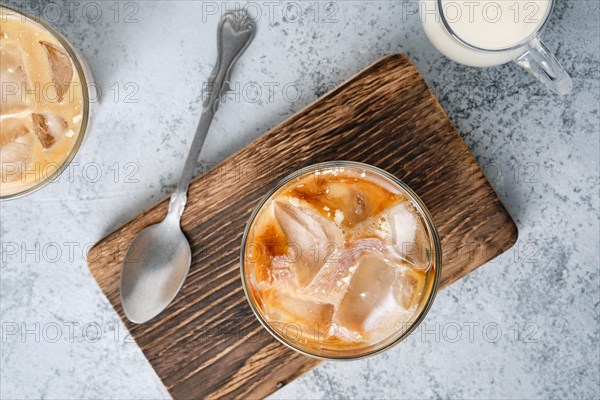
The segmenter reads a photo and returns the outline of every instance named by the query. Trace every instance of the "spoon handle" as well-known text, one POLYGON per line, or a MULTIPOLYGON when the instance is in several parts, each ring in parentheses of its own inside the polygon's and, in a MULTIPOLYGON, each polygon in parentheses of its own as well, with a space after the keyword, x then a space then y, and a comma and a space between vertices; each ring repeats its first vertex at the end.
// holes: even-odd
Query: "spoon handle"
POLYGON ((223 15, 218 27, 218 36, 217 40, 218 52, 218 58, 207 85, 208 95, 204 101, 202 114, 176 191, 172 194, 169 206, 168 216, 173 216, 180 219, 187 201, 187 191, 194 172, 210 126, 219 105, 220 98, 229 90, 230 75, 232 67, 253 39, 256 29, 254 21, 243 11, 235 11, 223 15))

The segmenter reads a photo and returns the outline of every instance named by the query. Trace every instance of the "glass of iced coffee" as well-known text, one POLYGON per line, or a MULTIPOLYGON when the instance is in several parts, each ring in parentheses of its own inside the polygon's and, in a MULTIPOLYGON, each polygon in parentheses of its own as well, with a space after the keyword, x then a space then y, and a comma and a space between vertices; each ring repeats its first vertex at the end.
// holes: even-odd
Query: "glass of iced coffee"
POLYGON ((441 250, 439 238, 431 217, 424 204, 410 188, 389 173, 372 166, 356 162, 334 161, 315 165, 302 169, 282 180, 264 197, 251 217, 244 234, 241 251, 241 273, 244 289, 251 307, 260 321, 271 334, 286 345, 307 355, 328 359, 356 359, 384 351, 407 336, 424 317, 433 302, 441 271, 441 250))
POLYGON ((8 7, 0 5, 0 199, 9 199, 31 193, 55 179, 74 157, 88 130, 90 115, 90 93, 93 89, 91 71, 78 51, 65 39, 44 22, 8 7))

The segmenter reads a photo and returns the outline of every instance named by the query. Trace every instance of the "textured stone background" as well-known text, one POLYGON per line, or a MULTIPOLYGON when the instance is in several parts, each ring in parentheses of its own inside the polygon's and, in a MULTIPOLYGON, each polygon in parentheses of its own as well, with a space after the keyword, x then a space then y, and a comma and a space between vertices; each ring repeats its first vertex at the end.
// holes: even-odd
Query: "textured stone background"
MULTIPOLYGON (((574 79, 574 94, 563 99, 552 95, 514 64, 487 69, 467 68, 447 60, 435 50, 424 35, 418 17, 410 14, 416 3, 356 1, 304 4, 299 14, 285 2, 251 4, 262 12, 258 35, 232 75, 240 89, 220 108, 201 158, 206 166, 221 160, 383 55, 393 52, 407 53, 424 75, 519 226, 520 240, 512 250, 440 293, 423 326, 403 344, 382 355, 359 362, 326 363, 280 390, 274 398, 599 398, 599 184, 600 14, 598 1, 559 0, 543 37, 574 79)), ((173 190, 200 112, 202 85, 211 70, 216 51, 215 28, 219 13, 234 3, 186 1, 22 3, 37 10, 71 40, 88 59, 103 93, 93 129, 69 172, 47 188, 21 200, 1 204, 1 314, 2 326, 0 392, 1 398, 167 398, 168 394, 135 344, 126 338, 122 324, 90 275, 83 256, 90 245, 173 190)))

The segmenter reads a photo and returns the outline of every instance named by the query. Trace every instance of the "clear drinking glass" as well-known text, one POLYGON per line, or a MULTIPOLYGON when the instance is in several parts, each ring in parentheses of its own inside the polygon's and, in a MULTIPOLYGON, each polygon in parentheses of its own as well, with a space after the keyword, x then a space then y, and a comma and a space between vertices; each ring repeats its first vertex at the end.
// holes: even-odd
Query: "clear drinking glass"
MULTIPOLYGON (((56 40, 64 50, 72 64, 74 77, 76 73, 81 89, 82 104, 80 120, 76 122, 79 128, 76 139, 67 152, 65 157, 56 162, 52 161, 42 167, 38 165, 31 167, 29 174, 36 177, 30 181, 26 182, 16 189, 4 189, 11 185, 6 182, 0 182, 4 187, 0 192, 0 200, 6 200, 18 198, 34 192, 45 186, 49 183, 56 180, 74 158, 85 139, 90 128, 94 106, 97 99, 97 91, 91 70, 85 59, 77 49, 63 36, 49 25, 39 18, 24 13, 17 9, 0 4, 0 23, 5 24, 11 19, 16 19, 25 24, 32 24, 56 40)), ((41 94, 35 94, 36 98, 46 98, 48 92, 46 87, 41 87, 41 94)), ((6 88, 2 87, 3 97, 6 88)), ((40 91, 35 86, 34 91, 40 91)), ((35 81, 30 82, 35 85, 35 81)))
POLYGON ((554 0, 499 0, 495 1, 481 0, 419 0, 420 18, 427 36, 437 49, 452 60, 469 66, 484 67, 499 65, 513 60, 555 93, 561 95, 569 94, 572 90, 572 82, 570 77, 540 39, 541 33, 546 25, 554 4, 554 0))
MULTIPOLYGON (((263 326, 278 340, 285 345, 305 355, 323 359, 336 360, 348 360, 361 358, 380 353, 397 344, 410 334, 422 321, 430 308, 436 295, 442 267, 442 254, 440 240, 430 214, 421 199, 405 184, 394 176, 385 171, 367 164, 345 161, 333 161, 313 165, 299 170, 279 181, 261 200, 249 220, 242 239, 240 259, 242 284, 252 310, 263 326), (252 274, 253 263, 251 254, 254 250, 256 234, 251 233, 262 218, 261 214, 275 198, 290 189, 290 184, 296 185, 299 180, 312 175, 317 171, 323 171, 330 169, 352 169, 362 176, 376 176, 388 187, 402 193, 403 197, 412 203, 424 222, 431 247, 430 252, 431 268, 426 273, 426 278, 421 287, 422 293, 410 317, 396 330, 392 334, 377 342, 354 348, 346 348, 331 341, 326 332, 321 330, 322 326, 311 326, 307 332, 300 332, 301 326, 293 323, 281 323, 268 316, 264 305, 265 301, 255 289, 255 278, 252 274)), ((306 307, 311 307, 307 302, 306 307)))

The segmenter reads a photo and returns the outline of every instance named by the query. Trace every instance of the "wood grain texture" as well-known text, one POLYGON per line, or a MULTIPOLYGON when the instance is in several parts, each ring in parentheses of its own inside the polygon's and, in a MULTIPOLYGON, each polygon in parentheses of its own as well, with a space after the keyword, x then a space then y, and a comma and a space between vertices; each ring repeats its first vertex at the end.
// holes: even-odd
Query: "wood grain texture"
POLYGON ((147 225, 160 221, 166 214, 167 200, 162 201, 104 239, 91 249, 88 259, 91 272, 172 395, 176 399, 264 397, 317 365, 320 361, 300 355, 275 341, 256 320, 245 299, 239 274, 240 243, 246 222, 260 199, 276 181, 297 169, 314 163, 333 160, 350 160, 368 163, 384 169, 397 176, 415 190, 428 207, 439 230, 443 249, 442 288, 448 285, 509 248, 518 239, 516 226, 496 195, 456 130, 414 66, 404 55, 390 55, 370 66, 313 104, 296 114, 194 181, 190 187, 188 205, 182 217, 182 227, 190 241, 193 255, 190 273, 181 292, 173 303, 158 317, 146 324, 134 325, 125 319, 119 300, 119 271, 125 252, 134 235, 147 225))

